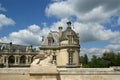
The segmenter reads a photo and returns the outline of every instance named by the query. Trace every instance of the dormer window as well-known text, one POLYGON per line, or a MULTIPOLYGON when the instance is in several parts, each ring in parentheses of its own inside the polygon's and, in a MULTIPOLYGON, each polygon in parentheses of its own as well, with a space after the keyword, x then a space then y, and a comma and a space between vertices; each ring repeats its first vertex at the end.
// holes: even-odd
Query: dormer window
POLYGON ((49 41, 48 39, 48 45, 50 46, 52 44, 50 39, 49 41))
POLYGON ((48 38, 47 36, 48 40, 48 45, 51 46, 54 42, 53 36, 52 33, 49 33, 48 38))
POLYGON ((52 38, 48 38, 48 45, 50 46, 54 43, 54 39, 52 38))

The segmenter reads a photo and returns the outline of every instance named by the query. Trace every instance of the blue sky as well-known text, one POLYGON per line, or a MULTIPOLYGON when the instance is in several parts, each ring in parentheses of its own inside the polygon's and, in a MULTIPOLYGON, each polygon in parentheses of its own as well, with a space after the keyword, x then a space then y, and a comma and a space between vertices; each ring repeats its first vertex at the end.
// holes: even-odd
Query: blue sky
POLYGON ((11 0, 13 1, 7 0, 1 0, 1 2, 2 6, 8 11, 3 12, 3 11, 0 12, 11 18, 15 21, 15 24, 10 31, 10 28, 8 32, 8 27, 2 28, 4 29, 0 31, 3 31, 0 33, 4 33, 4 34, 1 35, 8 35, 8 33, 10 33, 14 31, 18 31, 18 30, 26 28, 28 25, 34 24, 41 25, 41 23, 48 22, 46 23, 50 23, 51 22, 52 24, 52 20, 54 21, 54 20, 49 18, 47 16, 46 18, 45 12, 46 11, 44 11, 46 7, 49 3, 50 2, 52 1, 48 0, 35 0, 37 1, 31 0, 23 0, 25 1, 21 0, 11 0), (3 32, 5 31, 7 30, 7 34, 6 31, 5 33, 3 32))
POLYGON ((93 0, 43 0, 0 0, 0 42, 5 42, 9 43, 11 41, 15 44, 30 45, 39 46, 41 41, 41 36, 46 36, 49 31, 52 30, 59 30, 57 29, 60 25, 61 26, 65 29, 66 29, 66 21, 71 20, 72 22, 72 27, 80 36, 81 51, 81 55, 87 54, 90 56, 94 54, 99 56, 105 51, 109 51, 120 52, 120 37, 119 39, 120 33, 120 1, 118 0, 108 0, 104 1, 104 0, 99 1, 93 0))

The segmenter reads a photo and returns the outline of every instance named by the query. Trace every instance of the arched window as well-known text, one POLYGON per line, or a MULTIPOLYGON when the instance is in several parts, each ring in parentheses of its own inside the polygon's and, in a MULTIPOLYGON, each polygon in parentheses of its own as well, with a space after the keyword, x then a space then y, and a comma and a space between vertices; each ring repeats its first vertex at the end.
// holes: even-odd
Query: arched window
POLYGON ((20 63, 25 64, 26 62, 26 55, 25 57, 24 55, 20 57, 20 63))
POLYGON ((8 63, 13 64, 15 63, 15 58, 12 54, 10 57, 9 55, 8 62, 8 63))

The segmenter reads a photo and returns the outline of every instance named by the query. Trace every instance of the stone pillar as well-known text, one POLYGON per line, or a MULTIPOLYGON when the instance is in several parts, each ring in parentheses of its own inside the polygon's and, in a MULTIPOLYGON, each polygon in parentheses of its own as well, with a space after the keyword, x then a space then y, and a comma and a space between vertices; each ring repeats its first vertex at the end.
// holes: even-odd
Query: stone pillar
POLYGON ((31 64, 31 58, 33 57, 29 56, 29 64, 31 64))
POLYGON ((9 56, 6 56, 6 68, 10 67, 9 66, 8 59, 9 56))
POLYGON ((5 64, 4 59, 6 57, 2 56, 2 63, 5 64))
POLYGON ((18 56, 18 61, 17 63, 19 66, 20 62, 20 56, 18 56))
POLYGON ((17 64, 17 56, 15 54, 15 63, 13 64, 17 64))
POLYGON ((28 56, 26 54, 26 64, 28 64, 28 56))

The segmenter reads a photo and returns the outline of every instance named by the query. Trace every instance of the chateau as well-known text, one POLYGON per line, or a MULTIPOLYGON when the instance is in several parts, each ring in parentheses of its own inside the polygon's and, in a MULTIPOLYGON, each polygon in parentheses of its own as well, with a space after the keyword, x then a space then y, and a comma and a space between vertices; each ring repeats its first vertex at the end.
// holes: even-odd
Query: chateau
POLYGON ((59 32, 55 31, 51 31, 48 35, 47 37, 43 37, 42 42, 40 48, 40 52, 38 52, 31 47, 33 46, 25 46, 12 44, 12 42, 8 43, 10 44, 5 43, 1 43, 0 46, 1 50, 0 48, 0 61, 1 67, 29 67, 31 63, 32 62, 34 57, 37 57, 35 56, 36 54, 38 58, 39 57, 38 53, 43 54, 50 54, 51 59, 51 63, 53 63, 57 65, 57 67, 79 67, 79 58, 80 48, 79 41, 79 37, 77 33, 71 29, 71 22, 67 22, 67 29, 64 31, 62 31, 62 27, 59 27, 59 32))
POLYGON ((50 61, 51 63, 56 65, 58 67, 79 67, 79 58, 80 48, 79 41, 79 37, 77 33, 71 29, 71 22, 67 22, 67 29, 64 31, 62 31, 62 27, 59 27, 59 32, 53 31, 50 32, 47 37, 43 38, 42 43, 40 47, 40 53, 37 57, 43 54, 49 54, 51 59, 50 61))
MULTIPOLYGON (((40 51, 38 52, 33 49, 32 50, 32 46, 29 47, 28 46, 26 51, 26 47, 24 49, 17 46, 15 47, 15 49, 18 48, 18 50, 16 50, 9 48, 4 51, 3 47, 2 49, 4 53, 0 55, 3 57, 4 66, 6 66, 6 68, 0 68, 0 80, 120 80, 120 67, 102 68, 80 68, 79 59, 80 48, 79 37, 77 33, 71 28, 71 21, 67 22, 67 27, 63 32, 62 27, 59 27, 59 31, 58 32, 54 31, 50 31, 47 37, 43 37, 42 42, 40 47, 40 51), (19 67, 15 68, 8 68, 8 67, 12 66, 11 67, 18 65, 23 67, 23 62, 25 66, 28 62, 30 66, 30 67, 23 68, 19 67), (20 58, 23 56, 25 56, 25 58, 20 58), (10 53, 12 54, 9 54, 10 53), (8 65, 9 63, 9 66, 8 65)), ((12 45, 11 43, 8 45, 12 45)))
POLYGON ((30 67, 31 62, 33 61, 33 57, 39 53, 36 51, 36 50, 31 47, 33 46, 24 46, 20 45, 12 44, 12 42, 8 43, 0 43, 0 67, 30 67))

